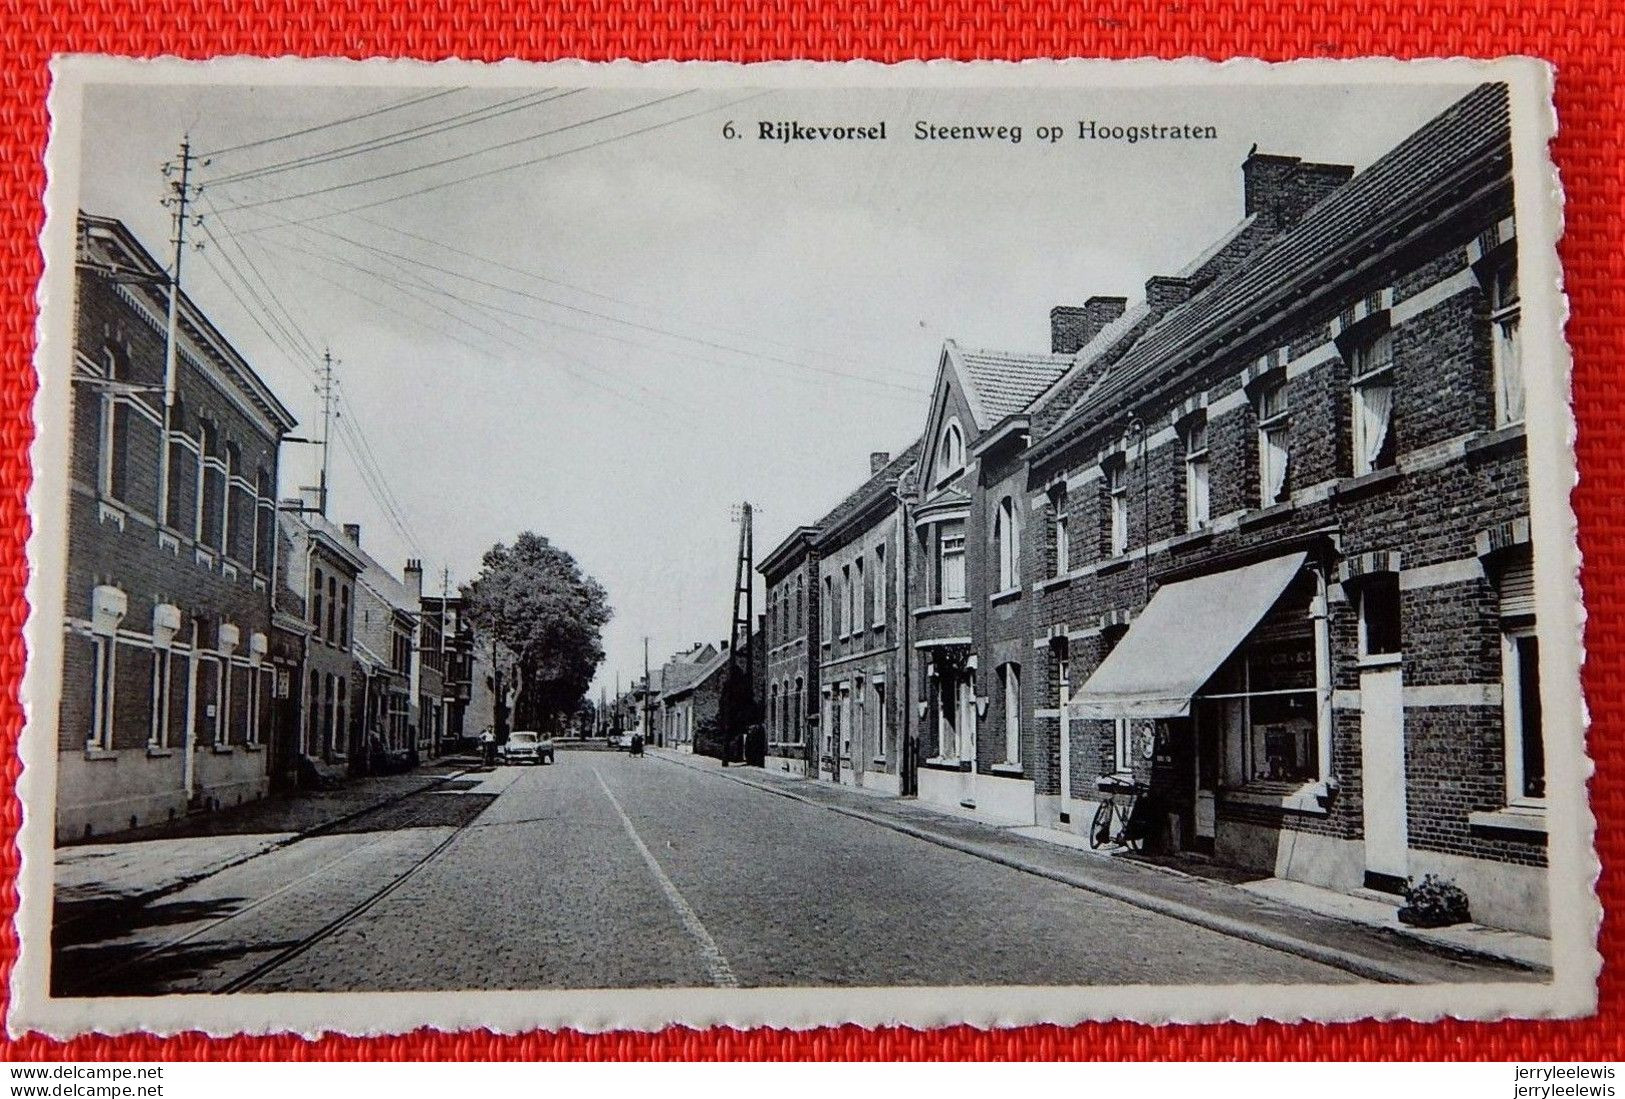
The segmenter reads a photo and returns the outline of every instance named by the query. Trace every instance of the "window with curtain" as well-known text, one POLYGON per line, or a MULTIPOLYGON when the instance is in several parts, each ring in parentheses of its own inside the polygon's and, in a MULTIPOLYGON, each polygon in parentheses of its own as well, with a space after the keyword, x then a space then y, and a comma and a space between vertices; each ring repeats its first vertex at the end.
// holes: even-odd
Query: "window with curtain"
POLYGON ((1525 394, 1519 337, 1520 304, 1516 260, 1502 264, 1489 274, 1489 295, 1493 378, 1495 390, 1495 426, 1502 427, 1520 423, 1524 420, 1525 394))
POLYGON ((962 601, 966 598, 965 579, 965 526, 962 519, 943 523, 938 526, 938 583, 939 601, 943 603, 962 601))
POLYGON ((1003 666, 1003 708, 1005 741, 1004 762, 1018 767, 1021 761, 1020 744, 1020 669, 1018 664, 1008 663, 1003 666))
POLYGON ((1288 492, 1289 448, 1289 418, 1286 400, 1286 384, 1283 380, 1266 385, 1259 390, 1255 399, 1258 424, 1260 506, 1266 507, 1286 498, 1288 492))
POLYGON ((1050 503, 1052 531, 1052 548, 1051 552, 1052 576, 1057 578, 1065 575, 1069 569, 1069 528, 1067 491, 1064 484, 1055 486, 1050 492, 1050 503))
POLYGON ((1104 467, 1108 500, 1109 556, 1117 556, 1126 552, 1128 545, 1128 502, 1126 461, 1122 455, 1115 455, 1104 467))
POLYGON ((1005 497, 999 501, 994 520, 994 541, 997 571, 997 590, 1005 591, 1017 588, 1021 583, 1019 563, 1019 538, 1016 527, 1016 514, 1013 499, 1005 497))
POLYGON ((1210 520, 1210 496, 1207 423, 1204 416, 1197 416, 1186 423, 1182 431, 1185 467, 1185 506, 1187 531, 1197 531, 1205 528, 1210 520))
POLYGON ((1392 329, 1383 329, 1356 348, 1352 357, 1351 376, 1354 474, 1361 475, 1393 465, 1396 457, 1396 447, 1392 427, 1394 396, 1394 337, 1392 329))

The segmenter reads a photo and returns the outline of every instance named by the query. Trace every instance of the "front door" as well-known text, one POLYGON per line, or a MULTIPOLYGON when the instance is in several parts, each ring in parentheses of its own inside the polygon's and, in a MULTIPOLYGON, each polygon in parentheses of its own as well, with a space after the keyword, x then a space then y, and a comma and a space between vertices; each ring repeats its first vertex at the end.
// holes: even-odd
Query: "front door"
POLYGON ((1364 668, 1360 674, 1361 726, 1361 749, 1366 887, 1394 893, 1403 892, 1409 872, 1402 677, 1398 663, 1387 666, 1364 668))
POLYGON ((1214 854, 1216 839, 1216 793, 1220 779, 1224 732, 1222 704, 1205 701, 1198 705, 1194 731, 1196 759, 1195 776, 1195 795, 1192 826, 1192 850, 1209 855, 1214 854))

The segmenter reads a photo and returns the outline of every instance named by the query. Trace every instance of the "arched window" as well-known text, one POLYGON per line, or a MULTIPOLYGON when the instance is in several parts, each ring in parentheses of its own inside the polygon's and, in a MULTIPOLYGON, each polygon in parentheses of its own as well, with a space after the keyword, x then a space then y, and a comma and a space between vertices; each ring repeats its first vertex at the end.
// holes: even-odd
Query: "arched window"
POLYGON ((337 716, 336 720, 337 732, 337 747, 342 747, 348 743, 347 729, 348 714, 347 709, 348 679, 342 676, 337 679, 337 716))
POLYGON ((939 481, 947 478, 961 471, 965 465, 965 453, 963 433, 956 419, 950 420, 944 427, 940 437, 937 454, 937 474, 939 481))
POLYGON ((199 456, 197 490, 197 509, 194 526, 194 538, 206 545, 215 545, 220 537, 221 476, 217 466, 210 464, 207 459, 219 459, 219 432, 215 421, 204 419, 199 424, 199 456))
POLYGON ((1012 498, 1006 496, 999 503, 995 513, 993 528, 993 536, 996 562, 997 588, 1000 592, 1018 588, 1021 582, 1019 559, 1021 555, 1015 508, 1012 498))

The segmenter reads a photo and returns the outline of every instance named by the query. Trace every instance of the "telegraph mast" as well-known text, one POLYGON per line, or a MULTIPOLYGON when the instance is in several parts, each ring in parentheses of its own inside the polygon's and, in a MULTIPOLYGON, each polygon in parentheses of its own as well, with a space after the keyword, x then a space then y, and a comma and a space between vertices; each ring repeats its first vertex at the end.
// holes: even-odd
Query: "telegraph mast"
POLYGON ((169 274, 162 421, 162 443, 159 454, 159 513, 162 524, 169 524, 173 518, 169 513, 171 466, 170 434, 178 384, 178 318, 183 255, 185 251, 189 206, 200 190, 190 184, 190 173, 196 158, 192 153, 188 135, 184 135, 176 159, 164 165, 163 170, 169 181, 170 194, 163 200, 164 205, 173 207, 172 268, 169 274))
POLYGON ((732 619, 728 661, 725 667, 721 695, 722 712, 723 764, 731 762, 732 748, 736 735, 742 740, 754 718, 754 647, 752 641, 754 613, 753 507, 747 500, 734 511, 740 526, 732 604, 732 619), (739 680, 741 663, 743 667, 743 680, 739 680))

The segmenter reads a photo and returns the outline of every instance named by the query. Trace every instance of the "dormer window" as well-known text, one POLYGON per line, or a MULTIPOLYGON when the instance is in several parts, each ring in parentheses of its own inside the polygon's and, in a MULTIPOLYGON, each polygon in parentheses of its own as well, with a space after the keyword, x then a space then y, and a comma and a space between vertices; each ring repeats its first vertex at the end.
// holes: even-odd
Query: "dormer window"
POLYGON ((939 442, 937 456, 937 478, 939 483, 961 472, 965 466, 965 447, 963 433, 957 421, 951 419, 943 429, 939 442))

